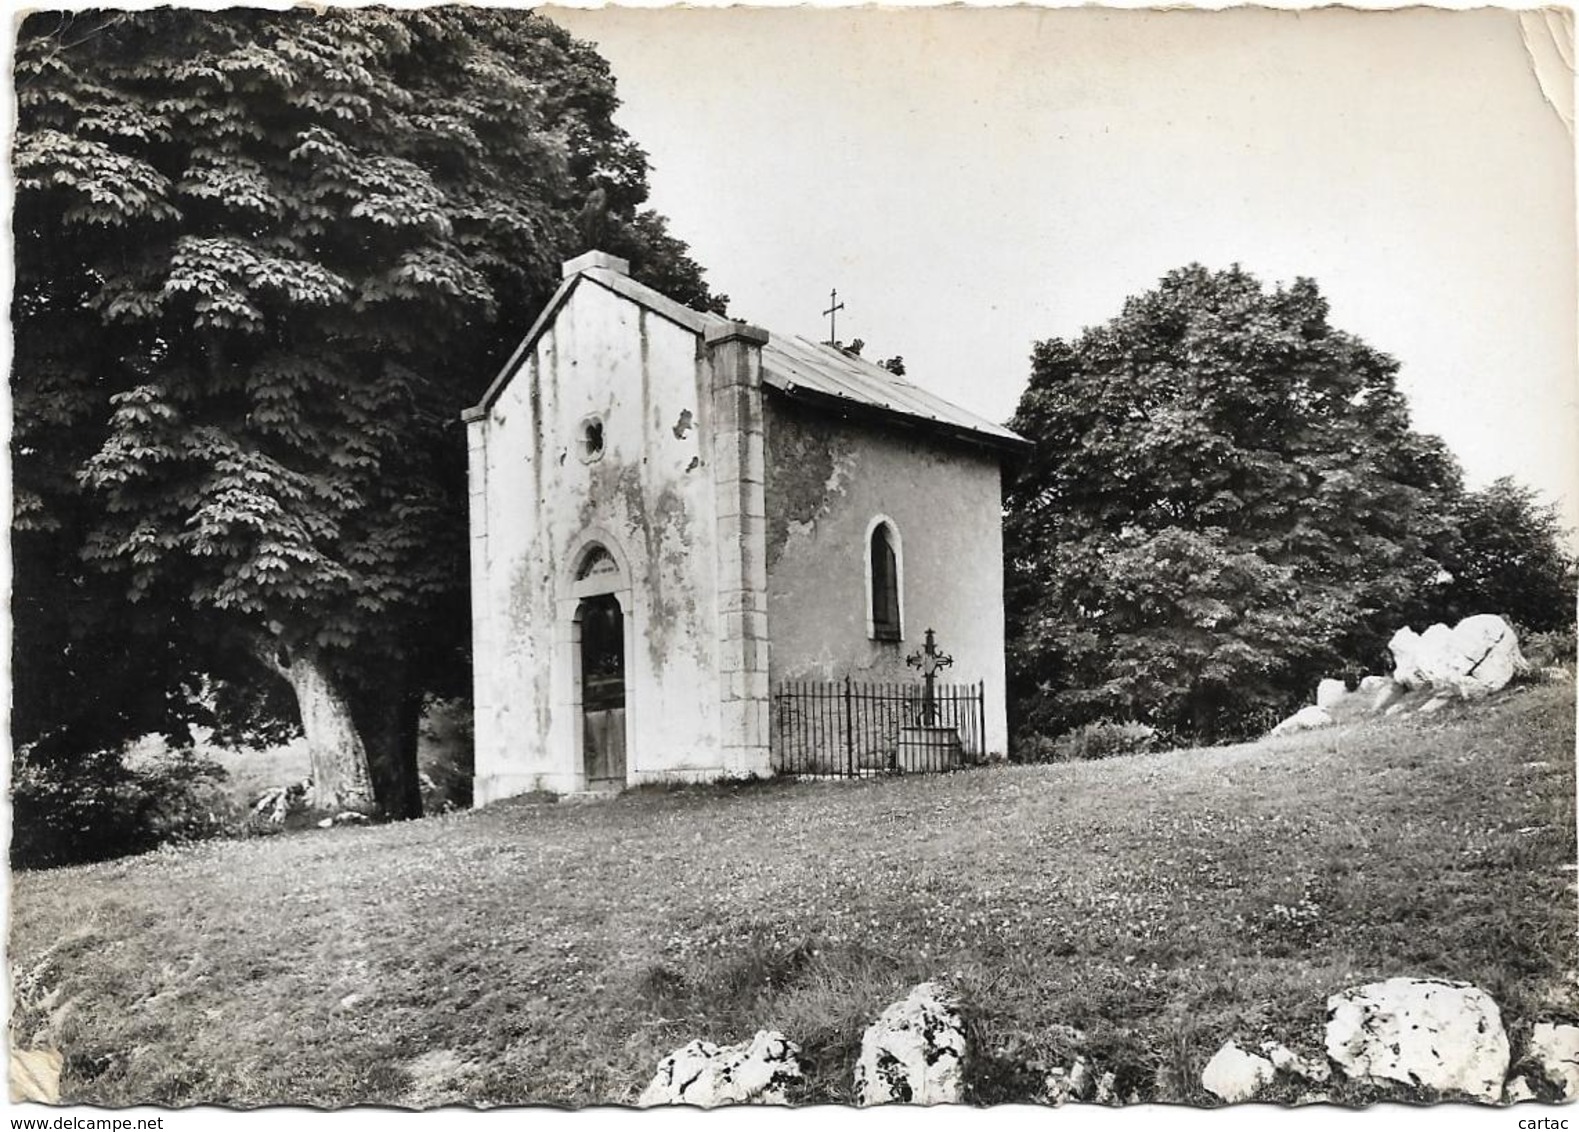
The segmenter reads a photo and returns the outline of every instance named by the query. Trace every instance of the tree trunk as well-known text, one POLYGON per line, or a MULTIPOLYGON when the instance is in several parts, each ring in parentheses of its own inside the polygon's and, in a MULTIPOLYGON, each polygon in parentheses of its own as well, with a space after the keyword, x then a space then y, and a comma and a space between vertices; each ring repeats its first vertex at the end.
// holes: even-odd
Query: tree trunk
POLYGON ((375 808, 369 782, 367 753, 352 717, 350 707, 319 650, 304 646, 284 649, 284 659, 264 645, 258 650, 261 661, 289 682, 296 696, 304 736, 308 745, 312 776, 309 804, 316 809, 369 811, 375 808))
POLYGON ((366 674, 377 677, 363 687, 353 684, 346 690, 356 726, 365 740, 373 794, 384 816, 395 819, 418 818, 423 812, 418 763, 418 733, 422 708, 422 693, 413 689, 409 664, 394 660, 366 674))

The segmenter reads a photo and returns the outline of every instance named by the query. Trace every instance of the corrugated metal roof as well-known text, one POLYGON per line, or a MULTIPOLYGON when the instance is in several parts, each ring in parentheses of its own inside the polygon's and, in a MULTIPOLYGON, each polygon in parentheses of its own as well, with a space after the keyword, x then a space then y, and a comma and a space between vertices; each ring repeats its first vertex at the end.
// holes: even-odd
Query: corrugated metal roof
POLYGON ((825 343, 816 343, 799 336, 785 336, 770 332, 770 340, 763 348, 764 383, 791 395, 803 390, 879 410, 950 431, 972 434, 1013 447, 1023 446, 1029 443, 1008 429, 981 418, 878 366, 825 343))
MULTIPOLYGON (((855 408, 893 417, 902 422, 1009 449, 1029 448, 1029 442, 1008 429, 969 412, 876 365, 831 346, 794 335, 783 335, 769 331, 769 340, 762 350, 763 384, 788 396, 809 395, 826 403, 843 401, 855 408)), ((523 343, 468 418, 486 410, 512 376, 519 363, 581 278, 586 278, 699 335, 728 328, 733 320, 711 313, 696 311, 617 271, 595 266, 584 268, 562 285, 523 343)))

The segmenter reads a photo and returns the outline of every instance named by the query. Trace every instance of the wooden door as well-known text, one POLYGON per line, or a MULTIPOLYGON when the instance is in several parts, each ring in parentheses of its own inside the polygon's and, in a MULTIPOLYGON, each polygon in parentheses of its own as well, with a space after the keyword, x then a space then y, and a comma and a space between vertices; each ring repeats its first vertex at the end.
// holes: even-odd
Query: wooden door
POLYGON ((623 615, 616 597, 606 595, 582 600, 580 607, 581 641, 581 680, 583 723, 583 755, 587 788, 624 787, 626 780, 625 671, 623 615))

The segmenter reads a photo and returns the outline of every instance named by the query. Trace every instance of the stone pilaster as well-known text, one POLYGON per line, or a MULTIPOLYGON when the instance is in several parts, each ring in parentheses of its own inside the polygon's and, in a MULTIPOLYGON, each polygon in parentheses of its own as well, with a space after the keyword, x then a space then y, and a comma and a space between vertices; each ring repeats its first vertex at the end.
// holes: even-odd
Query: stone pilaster
MULTIPOLYGON (((479 743, 492 741, 495 728, 495 705, 490 679, 495 669, 489 562, 488 469, 488 431, 487 410, 480 408, 466 410, 463 416, 467 444, 468 474, 469 553, 473 665, 473 700, 475 733, 479 743)), ((489 800, 485 787, 475 791, 474 804, 480 805, 489 800)))
POLYGON ((718 526, 719 665, 721 692, 721 752, 726 772, 738 776, 770 775, 767 593, 765 546, 764 475, 765 461, 760 349, 768 340, 767 332, 742 322, 708 333, 706 346, 711 376, 712 462, 718 526))

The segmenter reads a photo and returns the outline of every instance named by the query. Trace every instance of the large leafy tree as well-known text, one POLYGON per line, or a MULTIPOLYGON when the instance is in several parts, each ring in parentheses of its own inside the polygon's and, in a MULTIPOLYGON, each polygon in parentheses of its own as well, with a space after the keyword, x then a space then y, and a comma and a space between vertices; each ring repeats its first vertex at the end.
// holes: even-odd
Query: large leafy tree
POLYGON ((1536 492, 1506 476, 1481 489, 1465 493, 1453 510, 1455 537, 1443 561, 1450 579, 1441 589, 1432 612, 1438 620, 1454 621, 1476 613, 1496 613, 1516 623, 1520 628, 1537 631, 1572 630, 1575 622, 1576 560, 1565 544, 1566 534, 1555 505, 1541 503, 1536 492))
POLYGON ((1450 527, 1446 509, 1460 488, 1456 464, 1437 439, 1412 432, 1392 360, 1329 324, 1327 304, 1309 279, 1271 290, 1237 267, 1215 272, 1194 265, 1166 275, 1154 290, 1127 301, 1120 316, 1073 341, 1047 340, 1034 348, 1031 380, 1012 425, 1036 443, 1036 451, 1005 491, 1011 682, 1021 730, 1053 732, 1097 718, 1137 719, 1205 740, 1245 733, 1307 694, 1319 676, 1379 661, 1386 635, 1431 586, 1450 527))
POLYGON ((136 12, 35 13, 21 24, 16 52, 14 436, 17 672, 65 670, 52 656, 76 641, 67 682, 18 681, 18 739, 92 744, 176 716, 197 672, 241 673, 236 657, 289 681, 312 752, 317 803, 415 811, 415 725, 421 693, 465 673, 464 463, 457 413, 475 398, 557 282, 558 262, 597 241, 632 259, 634 273, 695 304, 721 307, 680 243, 644 205, 646 156, 611 119, 618 102, 607 64, 590 48, 530 12, 469 8, 198 11, 168 8, 136 12), (73 733, 62 687, 127 702, 93 734, 73 733))

